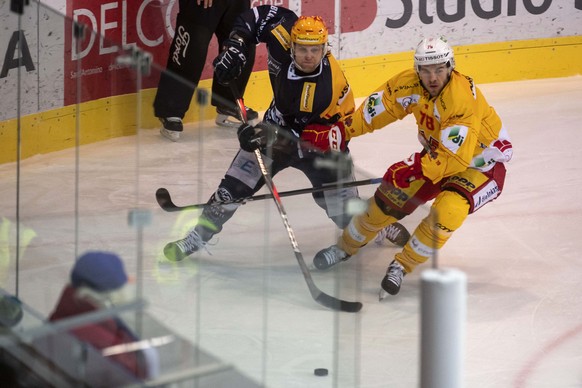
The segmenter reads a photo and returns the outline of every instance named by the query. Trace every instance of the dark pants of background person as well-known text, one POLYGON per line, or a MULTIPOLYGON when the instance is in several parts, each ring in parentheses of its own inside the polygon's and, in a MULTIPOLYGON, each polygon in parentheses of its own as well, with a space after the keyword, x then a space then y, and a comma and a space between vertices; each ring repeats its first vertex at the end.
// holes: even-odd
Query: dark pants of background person
MULTIPOLYGON (((250 0, 214 0, 213 5, 205 9, 202 5, 198 6, 196 0, 180 0, 176 22, 174 38, 170 47, 166 73, 162 71, 154 103, 154 112, 156 117, 178 117, 183 118, 188 109, 194 93, 194 88, 198 85, 205 63, 209 45, 213 35, 216 34, 219 45, 219 51, 223 43, 229 36, 234 21, 239 14, 250 8, 250 0), (180 57, 176 63, 174 53, 183 50, 187 44, 185 57, 180 57), (185 84, 180 78, 181 77, 190 82, 185 84)), ((234 96, 229 86, 221 85, 213 78, 212 89, 212 106, 235 108, 235 101, 238 96, 234 96)), ((255 54, 255 45, 249 45, 247 63, 241 75, 235 82, 239 92, 243 94, 247 84, 254 64, 255 54)))

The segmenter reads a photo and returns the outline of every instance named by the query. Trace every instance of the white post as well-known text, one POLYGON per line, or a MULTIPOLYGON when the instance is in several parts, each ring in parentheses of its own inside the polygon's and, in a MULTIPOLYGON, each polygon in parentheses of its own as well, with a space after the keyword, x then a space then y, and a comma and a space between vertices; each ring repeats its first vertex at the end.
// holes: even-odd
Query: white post
POLYGON ((432 269, 423 271, 421 275, 421 341, 420 388, 463 388, 463 365, 466 312, 466 276, 463 272, 453 269, 432 269))

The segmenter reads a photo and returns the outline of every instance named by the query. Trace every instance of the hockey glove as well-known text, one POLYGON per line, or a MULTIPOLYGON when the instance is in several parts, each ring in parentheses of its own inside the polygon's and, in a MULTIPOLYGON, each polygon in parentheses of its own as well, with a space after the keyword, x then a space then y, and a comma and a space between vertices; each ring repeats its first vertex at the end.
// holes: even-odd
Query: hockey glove
POLYGON ((223 44, 223 51, 213 60, 214 69, 214 73, 218 82, 224 85, 228 85, 232 81, 240 76, 245 65, 246 65, 248 52, 243 41, 239 39, 230 38, 223 44))
POLYGON ((488 148, 484 149, 482 154, 485 161, 488 164, 495 162, 501 162, 503 163, 508 162, 511 160, 513 153, 512 143, 508 140, 504 139, 498 139, 491 144, 488 148))
POLYGON ((402 161, 395 163, 389 167, 383 178, 384 181, 391 183, 396 187, 401 188, 407 188, 410 186, 410 182, 423 177, 421 165, 421 154, 415 153, 408 158, 402 161))
POLYGON ((308 124, 303 130, 301 134, 301 140, 302 140, 311 144, 318 150, 324 152, 331 150, 334 151, 345 151, 346 147, 345 136, 345 128, 342 122, 338 122, 332 126, 320 124, 308 124))
POLYGON ((257 149, 264 147, 269 147, 273 145, 277 138, 277 129, 275 126, 264 123, 260 123, 253 127, 253 126, 245 123, 238 128, 237 133, 241 149, 248 152, 253 152, 257 149))

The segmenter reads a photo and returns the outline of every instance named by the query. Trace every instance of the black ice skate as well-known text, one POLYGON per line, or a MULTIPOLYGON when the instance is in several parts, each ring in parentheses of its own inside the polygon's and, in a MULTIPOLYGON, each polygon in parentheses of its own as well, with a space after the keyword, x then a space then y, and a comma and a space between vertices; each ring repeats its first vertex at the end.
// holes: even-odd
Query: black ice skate
POLYGON ((406 228, 401 224, 397 222, 391 224, 379 231, 375 239, 375 244, 382 244, 383 240, 387 240, 396 245, 402 247, 404 247, 410 238, 410 234, 406 228))
POLYGON ((403 267, 400 263, 393 259, 387 270, 386 274, 381 283, 381 288, 391 295, 396 295, 400 290, 403 278, 406 274, 403 267))
POLYGON ((179 140, 180 134, 183 130, 183 124, 181 118, 177 117, 167 117, 165 118, 159 118, 163 126, 160 130, 160 134, 165 137, 175 142, 179 140))
POLYGON ((337 245, 333 245, 329 247, 321 250, 314 256, 313 263, 316 268, 320 270, 325 270, 330 268, 340 262, 348 260, 351 256, 337 246, 337 245))

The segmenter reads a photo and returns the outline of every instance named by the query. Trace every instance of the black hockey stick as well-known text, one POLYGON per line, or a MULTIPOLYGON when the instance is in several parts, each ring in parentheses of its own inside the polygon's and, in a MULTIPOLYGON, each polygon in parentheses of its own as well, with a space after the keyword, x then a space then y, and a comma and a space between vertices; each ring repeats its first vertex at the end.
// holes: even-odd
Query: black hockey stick
MULTIPOLYGON (((197 209, 203 208, 207 203, 203 203, 181 206, 179 206, 174 203, 169 192, 166 188, 159 188, 156 192, 156 199, 161 208, 168 212, 172 212, 197 209)), ((306 188, 287 191, 279 193, 279 197, 295 196, 296 195, 312 193, 329 190, 338 189, 338 184, 327 184, 317 187, 306 188)), ((223 205, 237 203, 244 204, 244 203, 273 198, 273 194, 269 193, 249 197, 234 199, 229 201, 215 202, 215 204, 223 205)), ((342 188, 376 184, 381 182, 383 178, 373 178, 369 179, 342 183, 341 186, 342 188)))
MULTIPOLYGON (((271 192, 281 218, 287 231, 290 240, 298 263, 307 284, 310 292, 314 300, 325 307, 346 312, 356 312, 360 311, 363 305, 359 302, 353 302, 341 300, 324 293, 316 286, 314 282, 300 250, 293 230, 290 225, 287 215, 279 195, 266 167, 261 154, 260 149, 256 149, 254 153, 266 184, 270 192, 271 192)), ((247 123, 246 110, 242 97, 238 97, 236 102, 243 122, 247 123)), ((232 89, 235 96, 240 96, 234 85, 232 85, 232 89)))

